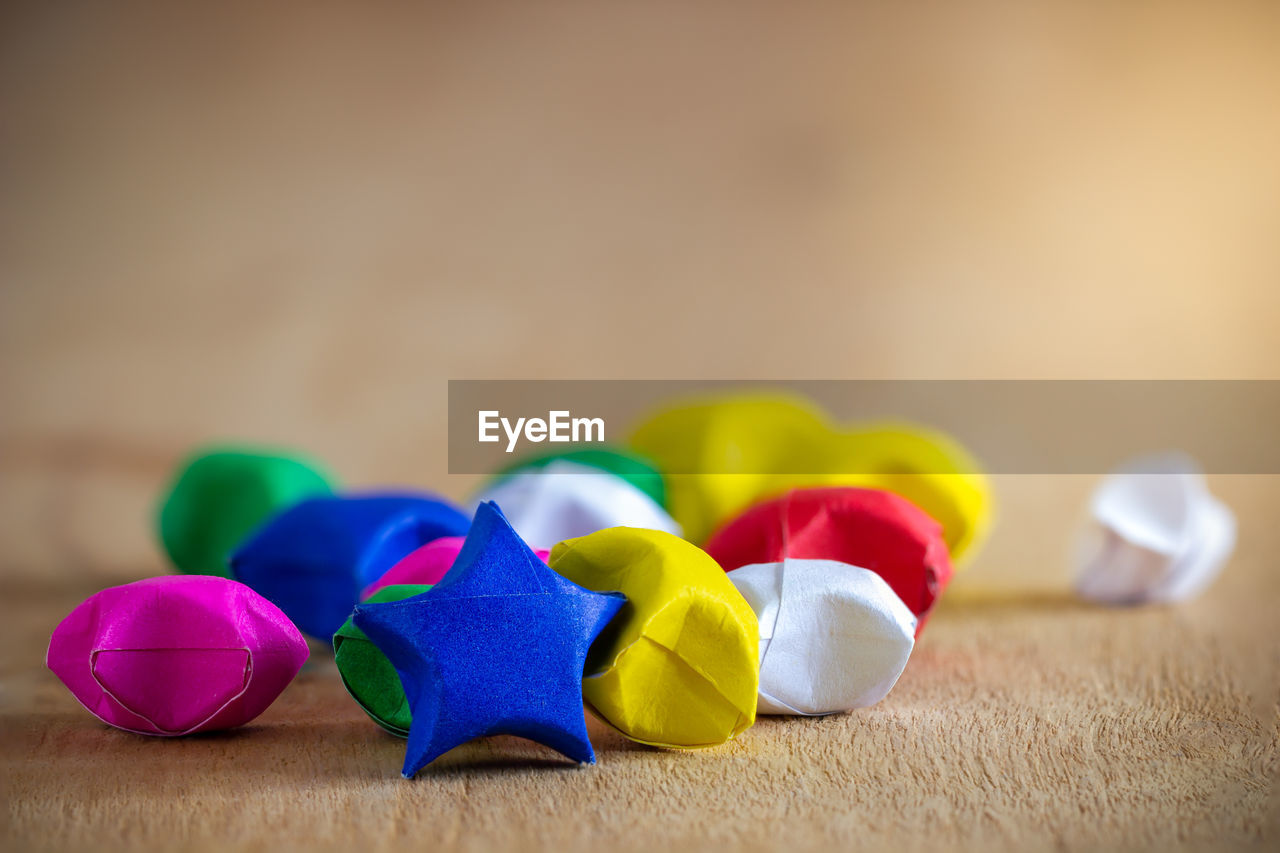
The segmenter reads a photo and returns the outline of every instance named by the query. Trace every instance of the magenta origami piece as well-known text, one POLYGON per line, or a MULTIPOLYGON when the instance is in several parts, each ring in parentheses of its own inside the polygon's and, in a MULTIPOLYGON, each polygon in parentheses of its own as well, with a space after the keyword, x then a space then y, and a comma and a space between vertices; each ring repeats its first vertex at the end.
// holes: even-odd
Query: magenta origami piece
POLYGON ((241 583, 214 576, 164 576, 106 589, 79 604, 54 630, 45 662, 89 711, 107 724, 144 735, 173 736, 231 728, 248 722, 263 712, 293 679, 309 654, 301 633, 277 607, 241 583))
MULTIPOLYGON (((419 584, 433 585, 440 582, 455 562, 466 538, 449 536, 436 539, 408 554, 378 579, 363 590, 360 597, 364 602, 381 588, 392 585, 419 584)), ((545 563, 549 558, 549 551, 534 548, 534 553, 545 563)))

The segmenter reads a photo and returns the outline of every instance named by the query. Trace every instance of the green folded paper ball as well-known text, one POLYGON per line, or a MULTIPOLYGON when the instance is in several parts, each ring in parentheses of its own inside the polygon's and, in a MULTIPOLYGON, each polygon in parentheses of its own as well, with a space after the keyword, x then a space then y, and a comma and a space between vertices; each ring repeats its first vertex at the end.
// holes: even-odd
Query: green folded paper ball
MULTIPOLYGON (((410 708, 398 674, 391 663, 355 624, 349 617, 333 638, 336 665, 348 692, 374 722, 392 734, 407 738, 411 722, 410 708)), ((389 585, 378 590, 363 603, 377 603, 403 600, 426 592, 432 585, 418 584, 389 585)))
POLYGON ((304 498, 332 493, 332 480, 320 465, 304 457, 254 449, 228 447, 203 449, 186 458, 161 504, 158 516, 158 536, 174 567, 185 573, 231 577, 227 561, 231 552, 262 523, 304 498))
POLYGON ((491 482, 498 482, 515 474, 541 469, 556 461, 564 461, 598 469, 618 476, 642 491, 656 503, 665 508, 666 491, 662 475, 651 461, 633 452, 613 447, 580 448, 524 458, 498 471, 491 482))

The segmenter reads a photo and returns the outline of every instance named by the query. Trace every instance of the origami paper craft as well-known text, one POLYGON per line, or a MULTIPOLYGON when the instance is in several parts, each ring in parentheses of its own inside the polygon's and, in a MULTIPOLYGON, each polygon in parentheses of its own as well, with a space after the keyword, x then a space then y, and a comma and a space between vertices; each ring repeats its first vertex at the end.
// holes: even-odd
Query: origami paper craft
POLYGON ((146 735, 173 736, 231 728, 248 722, 262 713, 293 679, 308 656, 307 642, 279 609, 241 583, 213 576, 164 576, 106 589, 79 604, 53 631, 47 654, 46 664, 90 713, 111 726, 146 735))
POLYGON ((230 561, 234 576, 277 604, 305 633, 328 641, 351 613, 360 592, 408 554, 435 538, 464 534, 468 526, 467 517, 453 505, 428 495, 390 494, 316 498, 302 501, 271 519, 236 550, 230 561))
POLYGON ((881 700, 894 687, 914 646, 915 618, 884 580, 867 569, 829 560, 787 559, 780 562, 744 566, 728 573, 728 577, 755 612, 760 622, 760 686, 757 712, 763 714, 822 715, 869 706, 881 700))
POLYGON ((659 506, 665 506, 666 492, 661 474, 650 461, 637 454, 618 447, 597 446, 585 447, 524 458, 498 471, 494 478, 495 483, 515 473, 538 470, 555 461, 564 461, 597 469, 620 477, 645 493, 659 506))
POLYGON ((507 733, 542 742, 578 762, 595 762, 583 715, 581 680, 588 647, 626 601, 620 593, 593 593, 569 582, 546 567, 517 535, 494 504, 484 503, 478 509, 458 560, 442 581, 426 593, 394 603, 360 604, 353 613, 354 622, 390 660, 404 685, 412 715, 403 773, 407 778, 450 749, 478 737, 507 733))
POLYGON ((519 535, 533 547, 549 548, 557 542, 610 527, 623 526, 652 529, 678 534, 680 528, 668 514, 644 492, 622 478, 573 462, 554 460, 536 470, 514 474, 490 487, 480 495, 477 502, 492 501, 500 506, 519 535))
POLYGON ((955 567, 963 567, 987 537, 994 509, 994 498, 989 482, 976 460, 961 445, 943 433, 913 425, 897 424, 854 428, 829 434, 824 455, 825 474, 780 475, 762 491, 779 494, 791 488, 846 486, 883 489, 907 498, 940 524, 955 567))
POLYGON ((904 498, 883 490, 850 488, 796 490, 752 508, 717 532, 707 544, 707 552, 727 571, 755 563, 773 563, 788 558, 828 559, 868 569, 885 579, 917 619, 917 636, 953 571, 939 524, 904 498))
POLYGON ((331 493, 331 479, 315 462, 301 457, 250 449, 213 448, 194 453, 184 461, 161 503, 157 516, 158 536, 173 565, 182 572, 230 577, 227 558, 244 537, 273 515, 304 498, 331 493))
POLYGON ((716 564, 696 546, 663 531, 615 528, 560 543, 552 551, 550 566, 570 580, 589 589, 622 591, 628 599, 620 617, 592 648, 582 685, 583 696, 596 714, 628 738, 654 746, 694 748, 720 745, 754 723, 758 685, 759 624, 754 613, 716 564))
MULTIPOLYGON (((361 600, 369 600, 380 589, 393 585, 423 584, 433 585, 439 582, 453 565, 465 541, 463 537, 449 536, 434 540, 407 555, 361 593, 361 600)), ((545 562, 549 556, 548 550, 536 549, 535 554, 545 562)))
MULTIPOLYGON (((332 638, 336 665, 348 693, 376 723, 390 733, 403 738, 408 736, 412 717, 407 699, 398 674, 389 660, 355 624, 353 618, 349 618, 332 638)), ((427 584, 385 585, 367 599, 366 603, 381 603, 401 600, 422 594, 432 587, 427 584)))
POLYGON ((1105 479, 1092 496, 1090 504, 1091 523, 1079 542, 1077 590, 1082 597, 1109 604, 1131 604, 1180 601, 1200 593, 1218 575, 1234 548, 1237 524, 1230 509, 1210 494, 1195 461, 1182 454, 1172 453, 1136 458, 1105 479))
POLYGON ((701 542, 722 522, 773 491, 783 491, 786 485, 774 485, 771 478, 782 472, 821 471, 828 438, 833 430, 823 413, 802 398, 786 395, 764 394, 740 394, 706 398, 664 407, 640 424, 632 434, 629 445, 653 460, 663 474, 667 485, 667 507, 690 541, 701 542))
POLYGON ((993 511, 993 495, 977 461, 958 443, 941 432, 907 424, 883 424, 837 429, 820 410, 798 398, 768 395, 721 396, 665 408, 637 427, 631 445, 654 459, 668 480, 668 509, 692 541, 702 542, 718 527, 753 504, 797 488, 849 486, 890 490, 907 498, 941 523, 953 560, 963 563, 985 538, 993 511))

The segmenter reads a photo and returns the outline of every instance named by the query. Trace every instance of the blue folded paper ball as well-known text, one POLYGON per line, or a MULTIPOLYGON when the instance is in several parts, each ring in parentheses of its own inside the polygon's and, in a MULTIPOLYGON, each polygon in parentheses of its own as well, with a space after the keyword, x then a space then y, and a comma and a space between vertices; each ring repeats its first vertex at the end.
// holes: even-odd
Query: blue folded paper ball
POLYGON ((434 496, 403 494, 380 494, 322 497, 304 500, 281 512, 251 534, 234 552, 229 560, 233 576, 278 606, 303 632, 327 641, 343 624, 359 599, 360 591, 373 582, 410 552, 439 537, 466 535, 470 520, 455 506, 434 496))

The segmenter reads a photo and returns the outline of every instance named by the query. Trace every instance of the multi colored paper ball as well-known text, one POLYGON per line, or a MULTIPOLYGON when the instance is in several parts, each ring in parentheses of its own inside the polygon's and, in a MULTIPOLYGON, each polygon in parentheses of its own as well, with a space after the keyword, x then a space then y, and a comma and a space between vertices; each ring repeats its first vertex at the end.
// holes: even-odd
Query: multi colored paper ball
POLYGON ((490 485, 494 485, 516 474, 540 471, 557 462, 564 462, 593 469, 616 476, 643 492, 659 507, 666 507, 666 487, 661 472, 646 458, 624 448, 608 446, 590 446, 522 458, 496 472, 490 485))
POLYGON ((411 776, 444 752, 473 738, 504 732, 535 739, 582 763, 595 760, 582 717, 584 705, 628 739, 677 750, 711 747, 738 736, 761 714, 820 715, 865 707, 882 700, 902 674, 918 634, 952 574, 953 559, 970 555, 989 525, 992 501, 986 480, 963 448, 942 434, 910 426, 835 426, 821 410, 798 398, 761 394, 691 400, 659 409, 635 430, 630 447, 582 447, 515 461, 478 491, 473 519, 444 499, 410 493, 332 494, 331 478, 301 456, 219 449, 186 460, 158 514, 159 538, 175 566, 182 571, 231 573, 239 582, 216 577, 160 578, 102 592, 77 608, 53 634, 48 663, 91 711, 112 725, 149 734, 174 735, 243 723, 262 711, 296 673, 307 651, 298 629, 332 642, 338 673, 352 698, 379 727, 407 739, 404 773, 411 776))
POLYGON ((905 496, 941 524, 953 559, 960 563, 984 540, 994 508, 990 485, 977 462, 960 444, 941 432, 907 424, 836 426, 818 409, 804 399, 774 394, 731 394, 661 407, 634 431, 632 443, 667 472, 670 510, 690 540, 701 544, 715 529, 754 504, 796 488, 847 486, 881 489, 905 496))
POLYGON ((346 620, 363 590, 408 554, 439 537, 463 535, 469 526, 468 518, 452 504, 431 496, 402 493, 309 498, 278 514, 237 548, 229 560, 234 576, 277 604, 305 633, 327 641, 346 620))
POLYGON ((952 566, 939 524, 904 498, 889 492, 873 488, 799 489, 753 507, 725 526, 707 543, 707 551, 727 572, 748 564, 774 563, 790 558, 828 559, 867 569, 881 576, 918 619, 917 634, 952 575, 952 566))
MULTIPOLYGON (((333 636, 333 647, 336 666, 348 692, 375 723, 398 737, 408 737, 412 717, 411 710, 398 674, 390 661, 355 624, 353 618, 348 618, 333 636)), ((363 600, 370 604, 398 601, 424 593, 431 588, 430 584, 385 585, 363 600)))
POLYGON ((604 720, 631 739, 651 745, 686 748, 718 745, 742 732, 754 722, 758 684, 759 623, 750 608, 708 554, 685 540, 661 531, 614 528, 557 544, 551 553, 550 568, 587 589, 622 592, 628 601, 604 641, 592 647, 581 689, 586 701, 604 720))
POLYGON ((88 710, 106 724, 139 734, 174 736, 231 728, 249 722, 263 712, 288 685, 309 655, 302 635, 279 608, 240 583, 214 576, 165 576, 105 589, 78 605, 53 631, 46 663, 88 710))
MULTIPOLYGON (((456 560, 465 541, 464 537, 447 536, 435 539, 407 555, 375 581, 365 588, 361 595, 361 600, 370 600, 375 593, 385 587, 395 585, 434 585, 443 579, 456 560)), ((534 549, 537 556, 545 562, 549 555, 548 550, 534 549)))
POLYGON ((229 556, 250 532, 279 512, 305 498, 331 493, 333 480, 318 463, 295 454, 243 448, 213 448, 195 452, 184 461, 160 505, 158 523, 160 540, 174 567, 183 572, 230 577, 229 556))
POLYGON ((534 469, 518 471, 503 478, 482 491, 476 503, 491 501, 503 507, 510 522, 521 537, 536 548, 549 548, 557 542, 609 528, 623 526, 660 530, 679 535, 680 527, 650 495, 626 479, 595 467, 563 459, 554 459, 534 469))
POLYGON ((914 646, 916 618, 881 577, 868 569, 831 560, 787 557, 779 562, 746 565, 729 572, 728 577, 752 608, 760 622, 760 679, 758 713, 765 714, 821 715, 870 706, 884 698, 899 678, 914 646))

